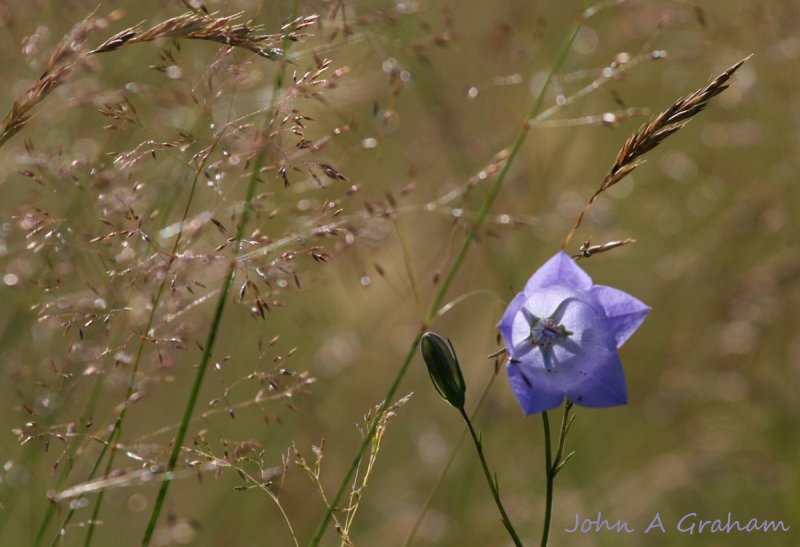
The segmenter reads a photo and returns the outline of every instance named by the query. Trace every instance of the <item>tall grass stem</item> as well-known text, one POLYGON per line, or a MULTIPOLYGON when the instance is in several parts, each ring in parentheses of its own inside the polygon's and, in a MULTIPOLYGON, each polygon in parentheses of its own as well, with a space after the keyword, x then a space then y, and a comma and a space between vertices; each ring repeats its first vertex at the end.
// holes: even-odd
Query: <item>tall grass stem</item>
MULTIPOLYGON (((527 121, 535 117, 541 108, 546 92, 553 77, 560 69, 573 42, 585 18, 582 14, 576 21, 561 45, 545 80, 528 114, 511 147, 508 157, 495 182, 487 195, 470 231, 436 295, 423 322, 423 327, 415 337, 384 398, 377 416, 381 415, 390 402, 399 386, 414 356, 425 326, 435 318, 437 311, 442 304, 472 244, 494 203, 507 177, 516 156, 525 141, 529 128, 527 121)), ((357 452, 348 470, 340 483, 308 545, 312 547, 319 545, 323 534, 332 517, 332 513, 339 502, 377 428, 378 420, 374 419, 357 452)))
MULTIPOLYGON (((187 403, 172 448, 165 473, 173 473, 197 400, 216 339, 236 266, 236 258, 230 264, 223 282, 204 348, 203 353, 187 403)), ((260 146, 253 163, 252 172, 248 186, 243 209, 236 235, 234 254, 238 257, 250 212, 260 172, 266 156, 266 147, 260 146)), ((161 484, 142 541, 143 546, 149 546, 171 481, 168 476, 161 484)), ((274 110, 278 95, 283 83, 285 64, 281 63, 274 80, 270 111, 274 110)), ((292 18, 297 14, 298 0, 294 0, 291 14, 292 18)), ((287 40, 283 41, 284 50, 287 45, 287 40)))

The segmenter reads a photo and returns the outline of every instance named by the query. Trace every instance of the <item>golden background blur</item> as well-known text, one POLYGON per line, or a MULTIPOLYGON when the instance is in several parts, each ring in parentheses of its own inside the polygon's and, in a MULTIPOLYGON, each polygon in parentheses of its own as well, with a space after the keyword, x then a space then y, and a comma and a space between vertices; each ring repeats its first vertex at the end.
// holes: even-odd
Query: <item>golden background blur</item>
MULTIPOLYGON (((554 252, 627 138, 647 117, 636 117, 613 125, 576 123, 626 108, 664 109, 746 55, 754 54, 707 111, 646 156, 648 162, 599 200, 571 246, 635 237, 637 243, 581 262, 596 283, 618 287, 652 306, 652 313, 620 352, 628 381, 629 405, 603 410, 580 409, 566 446, 577 453, 556 480, 552 544, 590 546, 786 546, 800 544, 800 403, 798 191, 800 131, 800 4, 795 1, 622 2, 597 12, 578 33, 544 108, 584 88, 621 54, 640 63, 532 129, 446 300, 454 305, 430 326, 455 344, 467 382, 470 409, 494 370, 487 356, 498 349, 495 325, 513 292, 554 252), (641 534, 657 511, 668 525, 691 511, 704 518, 781 519, 793 528, 788 534, 641 534), (576 515, 598 514, 633 525, 638 533, 564 534, 576 515)), ((303 171, 290 171, 288 189, 270 172, 257 189, 268 194, 248 226, 274 240, 341 218, 344 233, 294 242, 285 249, 299 252, 319 244, 331 258, 326 264, 303 255, 279 278, 266 320, 257 319, 236 297, 243 279, 235 279, 213 356, 195 414, 222 409, 192 422, 186 444, 200 431, 218 458, 245 442, 258 443, 265 470, 291 460, 278 496, 300 544, 308 542, 326 506, 311 480, 293 464, 292 444, 311 462, 313 446, 325 442, 320 481, 330 497, 358 448, 364 415, 382 400, 439 286, 495 178, 478 176, 513 141, 572 23, 585 6, 577 2, 299 2, 298 15, 321 14, 322 25, 307 30, 313 36, 290 46, 287 78, 330 58, 322 100, 296 99, 311 141, 348 126, 314 157, 350 179, 318 183, 303 171), (246 376, 279 366, 317 379, 289 401, 253 403, 260 386, 246 376), (343 213, 323 221, 326 200, 336 201, 343 213), (471 180, 469 192, 447 198, 471 180), (237 409, 229 416, 221 396, 237 409)), ((183 41, 131 45, 99 56, 42 102, 25 128, 0 150, 0 361, 3 385, 0 400, 0 545, 33 545, 63 464, 66 442, 54 435, 38 434, 22 446, 14 430, 64 432, 85 410, 97 369, 104 379, 96 407, 65 487, 84 482, 121 402, 152 292, 137 273, 117 279, 107 273, 146 264, 149 250, 141 238, 111 238, 101 253, 91 239, 114 230, 98 221, 104 211, 129 205, 146 220, 142 229, 166 249, 173 241, 161 231, 179 222, 192 177, 191 156, 211 141, 212 128, 267 106, 279 64, 240 50, 223 56, 219 44, 183 41), (58 319, 41 320, 36 306, 102 298, 127 319, 66 328, 58 319), (183 130, 197 138, 187 149, 164 148, 126 169, 108 155, 150 141, 165 142, 183 130), (59 236, 27 235, 20 212, 47 211, 59 236), (135 122, 112 122, 98 111, 124 97, 135 107, 135 122)), ((437 396, 417 356, 394 398, 414 393, 389 424, 350 534, 356 546, 402 545, 464 427, 458 415, 437 396)), ((159 316, 179 312, 158 335, 183 342, 146 345, 139 376, 140 396, 127 414, 115 469, 135 472, 147 457, 163 463, 185 403, 210 323, 223 270, 213 261, 189 266, 194 288, 159 316)), ((155 544, 228 545, 293 545, 289 529, 270 495, 230 470, 190 473, 172 483, 155 544)), ((527 544, 538 544, 544 500, 542 425, 536 416, 524 420, 501 372, 476 420, 511 519, 527 544)), ((1 4, 0 105, 4 111, 39 77, 59 39, 98 5, 84 0, 12 2, 1 4)), ((412 545, 509 545, 471 446, 463 445, 412 545)), ((244 198, 245 182, 223 144, 211 159, 222 163, 202 178, 190 213, 206 230, 190 242, 207 254, 225 239, 207 219, 213 217, 234 233, 236 203, 244 198)), ((93 545, 138 545, 158 486, 133 480, 107 489, 93 545)), ((96 13, 108 23, 88 36, 90 46, 141 20, 147 27, 186 11, 179 1, 103 3, 96 13)), ((241 12, 271 32, 290 17, 291 2, 206 2, 223 16, 241 12)), ((82 545, 94 495, 82 499, 62 544, 82 545)), ((66 512, 62 503, 45 535, 48 546, 66 512)), ((332 528, 322 544, 339 544, 332 528)))

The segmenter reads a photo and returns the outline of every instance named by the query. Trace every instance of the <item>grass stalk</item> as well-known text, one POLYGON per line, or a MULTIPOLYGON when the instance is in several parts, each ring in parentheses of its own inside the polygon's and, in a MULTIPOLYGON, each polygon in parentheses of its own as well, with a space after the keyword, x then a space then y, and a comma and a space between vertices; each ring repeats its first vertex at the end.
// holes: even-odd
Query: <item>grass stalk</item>
MULTIPOLYGON (((381 412, 386 408, 395 394, 415 354, 421 337, 428 323, 434 319, 439 308, 442 304, 471 246, 494 203, 507 178, 514 161, 527 136, 529 127, 527 121, 535 117, 541 108, 548 87, 553 77, 560 69, 573 42, 585 18, 582 14, 576 21, 561 45, 545 80, 527 116, 512 145, 505 163, 486 197, 470 231, 436 295, 423 322, 422 327, 414 338, 404 359, 388 389, 381 405, 381 412)), ((371 427, 365 436, 348 470, 340 483, 308 545, 314 547, 319 544, 335 509, 348 485, 376 430, 378 422, 374 419, 371 427)))
MULTIPOLYGON (((118 443, 122 433, 122 426, 129 407, 129 401, 134 391, 135 381, 143 355, 147 336, 153 327, 158 307, 170 277, 165 274, 157 290, 143 334, 140 338, 136 356, 131 370, 126 393, 125 401, 119 414, 98 458, 97 463, 101 461, 106 451, 110 449, 109 456, 104 473, 107 477, 112 469, 117 450, 118 443)), ((173 264, 183 235, 183 227, 189 215, 200 175, 203 171, 208 160, 222 137, 223 131, 220 135, 216 138, 196 170, 180 223, 180 228, 176 236, 165 271, 169 271, 173 264)), ((95 525, 104 497, 105 491, 101 489, 95 502, 88 526, 87 534, 84 543, 84 547, 88 547, 91 543, 95 529, 95 525)), ((64 525, 69 522, 74 510, 70 510, 64 525)))
MULTIPOLYGON (((174 471, 184 438, 189 426, 216 339, 236 266, 236 258, 230 264, 221 288, 215 311, 204 347, 203 353, 187 403, 172 448, 165 473, 170 474, 174 471)), ((260 172, 266 156, 266 147, 260 146, 255 158, 242 213, 237 231, 234 252, 237 258, 241 251, 241 244, 249 217, 260 172)), ((161 483, 142 541, 142 546, 149 546, 171 481, 168 478, 161 483)), ((274 80, 270 111, 274 111, 277 95, 283 84, 285 68, 285 64, 281 63, 274 80)), ((298 0, 295 0, 292 7, 292 18, 297 12, 298 0)), ((286 47, 289 40, 284 40, 282 45, 286 47)))
MULTIPOLYGON (((102 376, 98 374, 90 393, 88 401, 80 418, 76 430, 75 435, 71 440, 65 452, 64 457, 65 461, 55 487, 60 488, 65 483, 71 469, 71 461, 81 442, 82 438, 79 429, 85 428, 85 424, 90 420, 96 405, 102 383, 102 376)), ((34 541, 34 545, 39 546, 54 515, 57 507, 55 503, 48 503, 47 509, 34 541)), ((75 512, 71 508, 70 513, 75 512)))
MULTIPOLYGON (((146 546, 150 544, 171 480, 169 476, 173 473, 192 417, 203 381, 219 330, 222 317, 236 266, 235 258, 227 268, 204 347, 202 355, 172 447, 166 468, 164 472, 167 476, 160 486, 142 541, 142 545, 146 546)), ((242 213, 236 237, 235 255, 239 253, 251 206, 251 202, 255 194, 259 173, 263 164, 266 152, 265 148, 261 147, 255 158, 242 213)))

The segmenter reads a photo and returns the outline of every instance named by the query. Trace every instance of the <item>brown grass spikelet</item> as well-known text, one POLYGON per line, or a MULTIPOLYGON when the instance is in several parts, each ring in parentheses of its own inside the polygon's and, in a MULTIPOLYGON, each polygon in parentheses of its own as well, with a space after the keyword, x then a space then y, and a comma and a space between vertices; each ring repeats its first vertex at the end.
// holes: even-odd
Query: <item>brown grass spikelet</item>
POLYGON ((81 63, 86 61, 86 54, 84 45, 90 32, 96 28, 96 18, 91 14, 78 23, 61 39, 48 61, 47 67, 41 76, 21 95, 15 99, 10 110, 0 122, 0 147, 22 129, 29 120, 31 111, 55 89, 63 84, 73 71, 81 63))
POLYGON ((606 242, 601 244, 592 244, 590 240, 588 240, 582 244, 579 250, 579 253, 572 256, 576 261, 582 258, 589 258, 595 254, 606 252, 636 242, 636 240, 631 238, 625 238, 627 239, 606 242))
POLYGON ((607 188, 623 177, 617 175, 627 167, 635 163, 637 158, 654 148, 669 136, 687 124, 689 119, 703 110, 709 105, 709 100, 729 87, 728 81, 731 77, 749 57, 736 63, 702 88, 678 101, 651 121, 641 127, 632 135, 628 139, 618 154, 603 186, 607 188))
POLYGON ((217 13, 207 14, 199 12, 190 12, 166 20, 146 30, 142 30, 141 24, 130 27, 112 36, 90 53, 95 54, 113 51, 126 44, 147 42, 164 39, 193 39, 211 41, 248 50, 261 56, 274 60, 281 56, 282 52, 278 46, 285 40, 296 41, 303 37, 297 33, 300 29, 313 25, 318 17, 314 15, 297 19, 282 26, 279 34, 272 35, 259 33, 261 27, 252 25, 250 21, 240 23, 236 21, 242 13, 219 17, 217 13))
POLYGON ((733 65, 701 88, 676 102, 647 123, 643 125, 628 138, 622 147, 598 190, 593 194, 563 241, 561 248, 565 249, 599 195, 620 181, 644 162, 641 157, 687 124, 691 118, 705 109, 711 99, 729 87, 729 79, 751 56, 747 56, 733 65))
POLYGON ((14 101, 10 110, 0 123, 0 148, 29 122, 31 111, 55 89, 64 84, 76 69, 88 63, 92 55, 116 51, 124 45, 162 40, 180 40, 185 39, 209 41, 247 50, 267 59, 276 60, 284 54, 279 46, 286 41, 298 41, 308 36, 300 31, 317 23, 318 15, 311 15, 297 18, 281 26, 278 34, 262 34, 260 26, 252 25, 250 21, 236 22, 242 13, 225 16, 194 11, 173 17, 144 30, 141 23, 116 33, 94 49, 87 51, 84 46, 89 33, 100 25, 102 19, 90 14, 62 38, 49 60, 45 71, 27 90, 14 101))

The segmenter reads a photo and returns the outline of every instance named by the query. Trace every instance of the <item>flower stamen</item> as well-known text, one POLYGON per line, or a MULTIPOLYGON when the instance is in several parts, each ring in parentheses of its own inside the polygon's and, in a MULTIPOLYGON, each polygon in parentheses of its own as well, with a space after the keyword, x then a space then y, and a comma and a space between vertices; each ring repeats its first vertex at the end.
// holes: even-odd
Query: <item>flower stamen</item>
POLYGON ((542 319, 537 318, 531 314, 526 314, 531 327, 530 333, 528 340, 533 346, 538 347, 543 351, 551 349, 554 344, 565 339, 573 333, 555 321, 552 316, 542 319))

